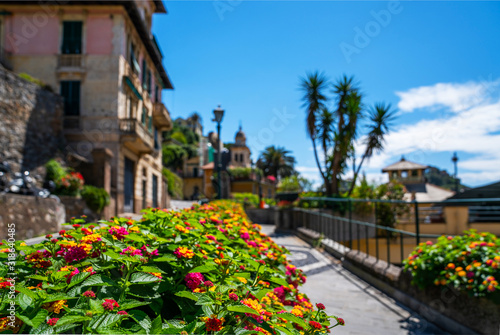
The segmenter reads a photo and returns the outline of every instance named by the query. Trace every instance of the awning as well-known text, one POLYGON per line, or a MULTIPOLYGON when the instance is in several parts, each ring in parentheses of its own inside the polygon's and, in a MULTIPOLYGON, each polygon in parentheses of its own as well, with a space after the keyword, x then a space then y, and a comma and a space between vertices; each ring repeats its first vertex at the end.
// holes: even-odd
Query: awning
POLYGON ((134 85, 131 80, 127 75, 125 78, 125 80, 127 84, 137 97, 139 100, 143 100, 142 97, 134 85))

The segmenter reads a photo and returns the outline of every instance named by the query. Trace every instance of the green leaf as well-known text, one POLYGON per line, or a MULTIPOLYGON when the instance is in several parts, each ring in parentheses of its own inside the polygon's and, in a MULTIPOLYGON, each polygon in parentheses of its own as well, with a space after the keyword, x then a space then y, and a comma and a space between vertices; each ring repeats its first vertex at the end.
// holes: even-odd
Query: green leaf
POLYGON ((104 253, 104 254, 114 260, 122 260, 127 257, 123 255, 118 254, 118 253, 111 250, 109 250, 104 253))
POLYGON ((151 320, 147 314, 142 311, 138 310, 131 310, 129 314, 146 332, 148 334, 151 328, 151 320))
POLYGON ((275 326, 275 330, 276 329, 282 333, 286 334, 287 335, 293 335, 293 331, 292 333, 289 329, 283 327, 277 326, 275 326))
POLYGON ((265 296, 267 296, 265 295, 273 290, 270 289, 262 289, 258 291, 255 295, 255 296, 259 301, 265 296))
POLYGON ((54 327, 52 327, 45 323, 41 323, 37 328, 33 328, 30 330, 30 334, 53 334, 55 330, 54 327))
POLYGON ((125 236, 125 239, 127 239, 145 244, 147 242, 144 239, 144 238, 137 234, 133 233, 125 236))
POLYGON ((189 271, 189 273, 195 273, 193 272, 203 273, 207 273, 216 269, 214 266, 203 265, 201 266, 196 267, 189 271))
POLYGON ((153 258, 152 262, 165 262, 176 261, 177 259, 177 257, 171 254, 165 254, 157 258, 153 258))
POLYGON ((15 286, 17 287, 15 287, 17 291, 24 294, 29 297, 33 299, 36 299, 37 296, 36 293, 22 286, 18 285, 15 286))
POLYGON ((155 266, 141 266, 139 269, 140 271, 145 272, 165 273, 164 271, 155 266))
POLYGON ((104 311, 104 307, 102 306, 102 302, 101 300, 97 300, 91 299, 89 302, 90 308, 93 313, 103 313, 104 311))
POLYGON ((40 309, 34 318, 31 320, 33 328, 38 328, 41 323, 45 322, 46 318, 47 317, 49 313, 48 311, 44 309, 40 309))
POLYGON ((285 279, 277 277, 270 277, 266 279, 268 280, 282 286, 287 286, 289 285, 285 279))
POLYGON ((33 323, 31 319, 26 316, 16 313, 16 316, 22 321, 32 327, 33 327, 33 323))
POLYGON ((60 327, 57 323, 56 327, 54 327, 54 332, 58 334, 69 334, 68 330, 80 326, 77 324, 68 324, 61 326, 60 327))
POLYGON ((177 295, 175 296, 187 298, 196 301, 198 301, 199 297, 192 293, 193 292, 185 291, 181 291, 174 294, 177 295))
POLYGON ((233 305, 227 306, 227 310, 234 312, 243 313, 257 314, 259 313, 255 310, 247 306, 240 304, 242 305, 233 305))
POLYGON ((73 297, 63 293, 53 293, 55 294, 50 294, 43 302, 45 303, 57 301, 62 300, 68 300, 75 299, 78 297, 73 297))
POLYGON ((150 304, 150 302, 143 302, 136 300, 134 300, 130 299, 132 300, 127 300, 120 304, 120 309, 123 310, 130 309, 141 306, 150 304))
POLYGON ((210 305, 214 304, 214 300, 208 295, 206 294, 202 294, 201 296, 200 294, 198 301, 197 300, 196 305, 210 305))
POLYGON ((86 279, 91 274, 88 272, 81 272, 72 277, 71 280, 70 285, 69 283, 68 288, 70 288, 80 283, 86 279))
POLYGON ((35 275, 31 275, 26 277, 28 278, 44 281, 48 281, 48 277, 47 276, 35 275))
POLYGON ((56 325, 59 327, 67 324, 74 323, 72 324, 80 323, 84 321, 90 320, 93 318, 84 316, 78 315, 66 315, 59 319, 56 325))
POLYGON ((150 331, 150 334, 161 334, 163 333, 161 316, 159 314, 158 317, 153 320, 150 331))
POLYGON ((92 318, 92 320, 89 324, 89 325, 92 329, 101 328, 106 328, 111 326, 118 322, 121 318, 123 316, 116 314, 106 313, 108 314, 103 314, 97 317, 92 318))
POLYGON ((83 287, 88 286, 116 286, 116 283, 108 277, 101 274, 96 274, 91 276, 86 280, 85 280, 81 286, 83 287))
POLYGON ((148 273, 142 272, 136 272, 131 275, 131 277, 130 282, 136 284, 146 284, 159 281, 160 279, 157 277, 148 273))
POLYGON ((294 322, 305 328, 307 328, 308 327, 304 320, 290 313, 286 312, 287 313, 282 313, 277 315, 277 316, 286 320, 294 322))
POLYGON ((20 306, 22 310, 26 310, 29 306, 30 307, 33 301, 33 299, 25 294, 24 293, 20 293, 16 296, 15 300, 17 304, 18 305, 20 306))

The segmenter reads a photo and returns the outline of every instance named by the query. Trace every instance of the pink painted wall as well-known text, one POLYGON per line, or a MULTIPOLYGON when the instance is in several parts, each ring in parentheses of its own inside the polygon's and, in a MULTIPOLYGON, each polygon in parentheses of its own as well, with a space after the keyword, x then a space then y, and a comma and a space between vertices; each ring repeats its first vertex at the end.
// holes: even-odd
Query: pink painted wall
POLYGON ((104 17, 92 17, 92 16, 87 19, 86 24, 86 30, 87 34, 86 41, 86 54, 101 54, 108 55, 112 53, 113 45, 112 46, 113 34, 113 23, 112 19, 108 16, 104 17))
POLYGON ((58 18, 47 15, 41 15, 39 13, 25 15, 21 14, 12 16, 7 19, 4 25, 5 29, 5 46, 7 51, 20 55, 27 55, 38 54, 42 55, 55 54, 59 53, 59 45, 60 27, 58 18))

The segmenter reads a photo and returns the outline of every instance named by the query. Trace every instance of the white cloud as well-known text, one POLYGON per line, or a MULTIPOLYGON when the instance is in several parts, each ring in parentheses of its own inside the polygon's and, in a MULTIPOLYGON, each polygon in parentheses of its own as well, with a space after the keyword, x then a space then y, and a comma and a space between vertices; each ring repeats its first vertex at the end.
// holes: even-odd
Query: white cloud
POLYGON ((438 83, 434 85, 417 87, 404 92, 395 92, 400 99, 398 107, 401 112, 412 112, 416 109, 423 108, 447 107, 454 112, 458 112, 483 103, 489 94, 499 83, 498 81, 484 81, 480 82, 470 82, 462 84, 452 83, 438 83))
MULTIPOLYGON (((385 148, 383 153, 374 155, 369 163, 365 165, 365 170, 375 173, 385 166, 397 160, 403 155, 409 160, 424 164, 429 164, 429 154, 442 152, 448 154, 453 151, 464 152, 474 156, 458 162, 459 176, 465 184, 478 184, 492 182, 500 179, 500 123, 500 99, 491 97, 489 89, 498 82, 489 82, 489 84, 482 83, 454 84, 438 84, 433 86, 411 89, 403 94, 397 93, 401 96, 400 106, 407 111, 422 107, 434 108, 438 105, 444 105, 456 112, 448 117, 442 116, 432 119, 423 119, 415 123, 404 125, 387 135, 385 148), (430 88, 434 88, 439 95, 435 94, 430 88), (425 93, 431 95, 426 98, 425 93), (461 108, 468 104, 467 108, 461 108)), ((357 146, 361 153, 363 147, 360 140, 357 146)))

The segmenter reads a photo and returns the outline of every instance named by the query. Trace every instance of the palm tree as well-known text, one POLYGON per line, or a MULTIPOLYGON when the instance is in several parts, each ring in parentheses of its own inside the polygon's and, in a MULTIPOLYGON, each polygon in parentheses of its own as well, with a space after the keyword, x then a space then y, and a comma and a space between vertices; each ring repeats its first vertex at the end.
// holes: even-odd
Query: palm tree
POLYGON ((277 180, 288 176, 292 175, 294 171, 295 158, 292 156, 290 156, 291 152, 283 147, 268 146, 262 153, 259 158, 259 168, 263 170, 265 176, 274 176, 277 180))
POLYGON ((358 120, 363 117, 363 111, 362 96, 353 77, 348 77, 345 75, 334 84, 332 93, 335 94, 337 101, 335 114, 337 118, 337 123, 334 136, 334 146, 331 161, 331 183, 329 195, 334 194, 339 194, 339 182, 341 175, 345 168, 347 158, 352 150, 353 141, 356 139, 358 127, 358 120))
POLYGON ((327 79, 324 74, 316 72, 307 74, 306 77, 301 79, 300 88, 304 93, 302 99, 303 103, 302 107, 306 107, 306 129, 308 136, 311 140, 313 146, 314 154, 317 166, 324 181, 325 185, 329 185, 327 175, 322 168, 319 160, 316 146, 317 130, 316 120, 318 111, 325 107, 325 103, 327 99, 324 92, 328 85, 327 79))
POLYGON ((391 104, 386 105, 383 103, 378 103, 371 109, 369 118, 370 120, 369 131, 365 141, 366 145, 366 148, 361 160, 354 174, 353 179, 348 195, 349 197, 353 190, 362 165, 364 161, 372 156, 374 152, 378 152, 382 151, 385 140, 385 136, 388 132, 395 115, 395 111, 391 111, 391 104))

